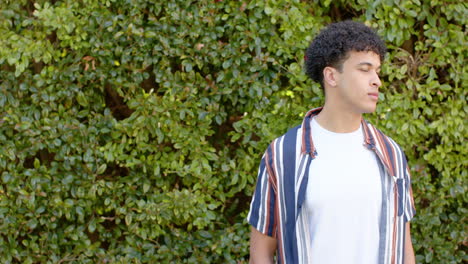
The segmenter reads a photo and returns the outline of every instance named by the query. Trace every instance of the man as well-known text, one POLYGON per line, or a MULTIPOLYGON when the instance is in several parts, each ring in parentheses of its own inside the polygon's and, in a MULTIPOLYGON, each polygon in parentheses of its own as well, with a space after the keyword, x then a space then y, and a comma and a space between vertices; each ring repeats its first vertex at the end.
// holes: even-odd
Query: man
POLYGON ((307 50, 305 66, 307 75, 321 84, 325 92, 325 102, 323 107, 310 110, 306 115, 301 125, 292 129, 271 143, 261 161, 256 188, 247 219, 252 226, 250 249, 251 264, 273 263, 275 252, 277 263, 360 264, 386 264, 415 263, 409 221, 415 215, 408 165, 404 154, 396 143, 363 119, 362 114, 375 112, 381 82, 379 76, 380 66, 386 52, 385 45, 375 32, 363 24, 350 20, 329 25, 314 39, 307 50))

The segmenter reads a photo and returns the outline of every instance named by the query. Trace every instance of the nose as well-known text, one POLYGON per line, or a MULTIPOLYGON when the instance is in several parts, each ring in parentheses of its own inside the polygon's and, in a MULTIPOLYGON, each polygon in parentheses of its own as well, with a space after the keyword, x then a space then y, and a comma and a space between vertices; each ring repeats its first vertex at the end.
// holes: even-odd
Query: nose
POLYGON ((374 78, 372 80, 372 86, 376 86, 374 87, 379 88, 382 84, 379 76, 378 73, 375 73, 374 78))

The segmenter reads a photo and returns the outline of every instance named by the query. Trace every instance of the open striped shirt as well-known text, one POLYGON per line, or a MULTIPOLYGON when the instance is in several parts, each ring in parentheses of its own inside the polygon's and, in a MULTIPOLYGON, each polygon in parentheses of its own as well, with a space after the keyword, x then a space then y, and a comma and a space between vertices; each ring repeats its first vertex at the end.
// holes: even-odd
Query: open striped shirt
MULTIPOLYGON (((309 166, 317 154, 312 140, 311 119, 320 112, 322 108, 314 108, 307 113, 301 125, 291 129, 284 135, 276 139, 270 144, 262 158, 259 169, 256 188, 252 200, 247 220, 251 225, 262 233, 277 239, 277 263, 287 264, 308 263, 307 254, 311 247, 311 241, 304 231, 305 215, 302 210, 306 194, 309 166)), ((409 169, 404 153, 396 143, 368 122, 362 120, 364 135, 363 144, 376 154, 383 174, 382 189, 383 194, 380 223, 379 264, 402 264, 404 256, 405 223, 413 217, 415 212, 409 169)))

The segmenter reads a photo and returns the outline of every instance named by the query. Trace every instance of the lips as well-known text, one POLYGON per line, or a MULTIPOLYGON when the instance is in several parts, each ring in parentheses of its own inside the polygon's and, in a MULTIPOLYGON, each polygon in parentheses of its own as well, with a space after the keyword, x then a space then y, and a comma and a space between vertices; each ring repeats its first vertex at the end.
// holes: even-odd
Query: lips
POLYGON ((368 93, 368 94, 372 99, 377 100, 378 100, 378 92, 374 92, 376 93, 368 93))

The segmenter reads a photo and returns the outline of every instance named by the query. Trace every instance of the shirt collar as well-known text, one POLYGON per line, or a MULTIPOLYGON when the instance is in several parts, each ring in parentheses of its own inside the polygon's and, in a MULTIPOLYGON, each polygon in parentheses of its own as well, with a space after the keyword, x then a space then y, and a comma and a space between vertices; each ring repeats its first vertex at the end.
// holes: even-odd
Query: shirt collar
MULTIPOLYGON (((310 154, 312 158, 316 158, 317 152, 313 143, 312 137, 311 122, 312 118, 320 113, 323 107, 319 107, 310 110, 307 112, 303 120, 302 127, 302 146, 301 150, 302 154, 310 154)), ((375 143, 374 137, 372 135, 366 121, 362 117, 361 121, 363 129, 364 135, 364 145, 370 149, 376 152, 375 143)))

